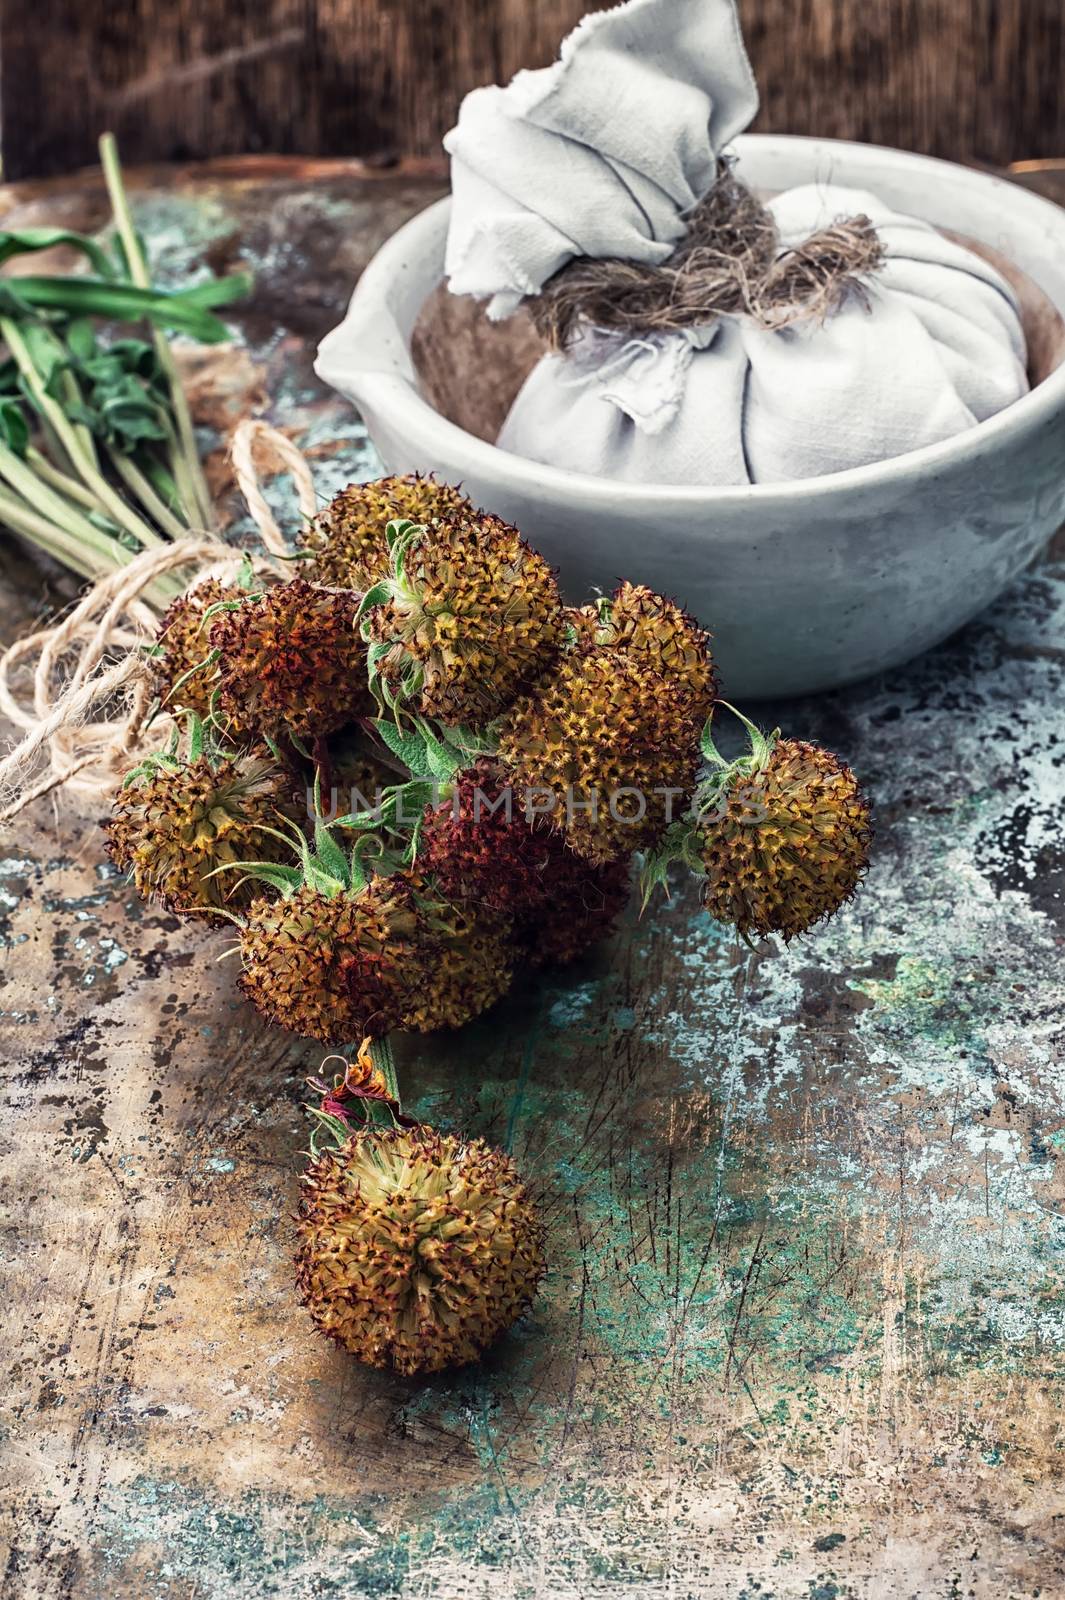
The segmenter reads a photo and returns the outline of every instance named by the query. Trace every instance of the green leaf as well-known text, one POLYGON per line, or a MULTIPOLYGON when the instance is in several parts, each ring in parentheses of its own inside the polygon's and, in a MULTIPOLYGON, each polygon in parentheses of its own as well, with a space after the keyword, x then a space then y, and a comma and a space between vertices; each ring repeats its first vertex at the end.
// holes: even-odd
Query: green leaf
POLYGON ((237 888, 249 881, 260 881, 283 893, 298 888, 303 880, 299 870, 274 864, 247 862, 237 862, 225 864, 204 875, 208 878, 227 871, 245 869, 245 876, 233 888, 237 888))
POLYGON ((343 884, 348 882, 348 863, 346 854, 333 836, 329 827, 320 820, 316 820, 314 834, 316 855, 327 872, 343 884))
POLYGON ((427 778, 437 776, 429 757, 424 737, 420 732, 406 733, 387 718, 374 719, 374 727, 389 750, 399 758, 414 778, 427 778))
POLYGON ((0 231, 0 266, 21 254, 33 253, 65 245, 77 249, 88 259, 98 276, 105 279, 113 279, 117 276, 114 267, 106 251, 92 239, 80 233, 56 228, 37 228, 0 231))
POLYGON ((432 775, 442 781, 449 781, 465 763, 462 753, 456 751, 437 737, 422 723, 421 731, 425 744, 427 761, 432 775))
POLYGON ((713 713, 711 712, 705 723, 700 736, 700 750, 704 759, 718 767, 725 767, 727 764, 717 749, 713 739, 712 732, 713 713))
POLYGON ((188 712, 189 742, 188 760, 190 764, 198 760, 202 756, 204 747, 204 724, 199 715, 194 711, 188 712))
POLYGON ((5 395, 0 398, 0 438, 18 457, 24 457, 29 444, 30 430, 22 405, 19 400, 11 396, 5 395))
POLYGON ((392 595, 391 583, 387 580, 382 580, 364 593, 359 603, 355 617, 355 623, 357 627, 364 623, 368 612, 377 606, 385 604, 389 601, 392 595))
POLYGON ((78 361, 84 363, 91 361, 97 355, 97 346, 95 334, 91 321, 87 319, 75 319, 68 326, 66 335, 68 348, 78 361))
POLYGON ((55 310, 72 317, 97 316, 124 322, 145 319, 161 328, 185 334, 204 343, 218 343, 230 338, 229 329, 206 308, 208 304, 220 304, 234 297, 232 293, 209 300, 195 291, 142 289, 132 285, 86 278, 22 277, 0 284, 0 304, 11 314, 25 317, 29 308, 55 310))
POLYGON ((22 329, 23 339, 34 366, 48 390, 54 387, 59 377, 69 364, 64 347, 48 327, 37 323, 31 323, 22 329))

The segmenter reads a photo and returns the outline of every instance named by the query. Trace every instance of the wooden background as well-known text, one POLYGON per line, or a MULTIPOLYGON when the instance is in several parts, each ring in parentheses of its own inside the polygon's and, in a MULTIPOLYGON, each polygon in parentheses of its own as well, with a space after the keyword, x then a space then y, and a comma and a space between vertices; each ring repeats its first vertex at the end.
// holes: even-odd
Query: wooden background
MULTIPOLYGON (((356 156, 374 161, 440 157, 439 142, 466 90, 553 58, 560 38, 596 0, 124 0, 0 0, 0 90, 3 162, 9 179, 68 171, 93 160, 97 132, 111 126, 120 136, 126 161, 185 159, 257 151, 356 156)), ((1065 153, 1065 7, 1060 0, 739 0, 764 103, 759 128, 854 138, 994 163, 1065 153)))

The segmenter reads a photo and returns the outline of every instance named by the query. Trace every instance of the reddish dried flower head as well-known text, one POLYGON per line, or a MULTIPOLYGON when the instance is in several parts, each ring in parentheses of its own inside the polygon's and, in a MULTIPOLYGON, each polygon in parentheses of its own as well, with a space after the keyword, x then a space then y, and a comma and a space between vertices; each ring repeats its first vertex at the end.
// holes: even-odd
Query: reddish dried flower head
POLYGON ((568 846, 562 834, 546 825, 530 826, 521 797, 498 764, 485 757, 456 780, 452 799, 440 807, 426 809, 417 864, 447 900, 512 919, 516 938, 536 965, 570 962, 608 934, 629 895, 629 858, 592 867, 568 846))
POLYGON ((821 746, 792 739, 778 739, 771 747, 765 765, 751 775, 737 774, 723 798, 717 815, 700 829, 700 849, 707 876, 704 902, 713 916, 747 934, 779 933, 789 940, 835 912, 853 894, 867 866, 871 831, 869 807, 851 770, 821 746))
POLYGON ((629 901, 631 889, 631 858, 627 856, 597 865, 584 861, 566 846, 553 860, 551 895, 535 915, 523 918, 519 928, 526 956, 534 967, 567 965, 587 954, 592 948, 609 937, 629 901))
POLYGON ((153 669, 159 694, 168 710, 191 709, 204 718, 208 714, 212 693, 217 684, 217 670, 204 664, 211 654, 210 623, 205 622, 205 614, 210 607, 223 601, 239 599, 243 591, 237 586, 210 579, 173 601, 161 621, 155 641, 163 653, 153 658, 153 669))
POLYGON ((242 755, 213 763, 204 756, 188 764, 174 762, 143 770, 116 795, 111 819, 106 825, 109 854, 118 867, 129 871, 138 890, 145 898, 157 898, 172 912, 188 913, 247 906, 254 893, 236 870, 211 876, 215 868, 246 860, 277 861, 288 853, 273 833, 289 803, 289 778, 271 759, 242 755))
POLYGON ((510 1158, 479 1140, 464 1141, 423 1128, 371 1128, 355 1133, 343 1147, 319 1155, 306 1173, 296 1261, 298 1289, 318 1329, 367 1364, 412 1376, 472 1362, 530 1305, 544 1271, 543 1224, 510 1158))
POLYGON ((365 649, 355 628, 356 597, 317 588, 299 578, 255 596, 244 596, 238 608, 220 613, 210 625, 210 644, 221 652, 218 669, 222 711, 236 723, 277 741, 290 734, 305 739, 330 733, 371 710, 365 649))
POLYGON ((317 553, 308 573, 314 581, 332 587, 365 591, 391 571, 385 531, 390 520, 405 520, 430 527, 442 520, 475 516, 475 507, 458 489, 436 482, 431 476, 407 475, 348 486, 312 521, 307 541, 308 547, 317 553))

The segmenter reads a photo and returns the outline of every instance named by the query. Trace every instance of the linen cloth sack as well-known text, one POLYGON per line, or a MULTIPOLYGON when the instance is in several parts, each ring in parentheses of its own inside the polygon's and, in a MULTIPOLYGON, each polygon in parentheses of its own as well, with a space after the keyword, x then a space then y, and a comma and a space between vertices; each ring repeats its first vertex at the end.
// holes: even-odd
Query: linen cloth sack
MULTIPOLYGON (((515 400, 497 441, 506 450, 555 466, 631 482, 721 486, 792 481, 864 465, 955 436, 1020 398, 1028 389, 1025 340, 1016 296, 1002 276, 979 256, 862 191, 817 183, 777 195, 766 207, 779 228, 781 254, 835 221, 864 213, 875 227, 884 255, 878 267, 829 314, 771 328, 748 314, 716 315, 704 325, 669 332, 609 331, 586 324, 564 351, 543 356, 515 400)), ((508 87, 479 88, 468 95, 444 144, 451 156, 453 199, 445 265, 450 291, 487 300, 489 318, 506 318, 576 257, 617 258, 654 267, 665 263, 685 234, 687 216, 714 184, 729 143, 756 116, 758 95, 732 0, 630 0, 613 10, 591 15, 567 38, 553 67, 519 73, 508 87)))

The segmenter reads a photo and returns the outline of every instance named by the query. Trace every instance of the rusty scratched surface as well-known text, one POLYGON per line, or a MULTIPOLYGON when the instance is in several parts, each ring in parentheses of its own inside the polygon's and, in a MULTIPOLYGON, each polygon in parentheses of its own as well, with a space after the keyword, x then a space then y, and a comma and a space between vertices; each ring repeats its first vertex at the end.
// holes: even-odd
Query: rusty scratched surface
MULTIPOLYGON (((458 1036, 403 1049, 404 1092, 420 1116, 507 1144, 541 1192, 549 1220, 550 1275, 536 1308, 479 1367, 422 1383, 370 1373, 313 1339, 290 1282, 290 1223, 307 1136, 300 1083, 321 1053, 265 1028, 236 994, 227 943, 142 906, 101 859, 98 817, 42 802, 7 831, 0 854, 3 1262, 3 1596, 112 1600, 245 1600, 260 1596, 456 1600, 649 1596, 656 1600, 996 1600, 1065 1594, 1062 1386, 1065 1339, 1065 847, 1065 561, 1061 552, 956 640, 889 678, 781 710, 790 731, 830 742, 857 768, 876 802, 880 830, 867 889, 836 923, 790 948, 739 949, 686 898, 635 919, 585 967, 522 986, 488 1018, 458 1036)), ((365 249, 436 191, 422 183, 260 179, 171 182, 140 191, 141 221, 172 270, 250 256, 260 279, 231 405, 261 385, 278 415, 318 440, 323 486, 371 464, 359 426, 310 383, 306 344, 336 317, 365 249)), ((5 542, 0 637, 65 591, 5 542)), ((12 216, 93 217, 91 193, 18 194, 12 216)))

